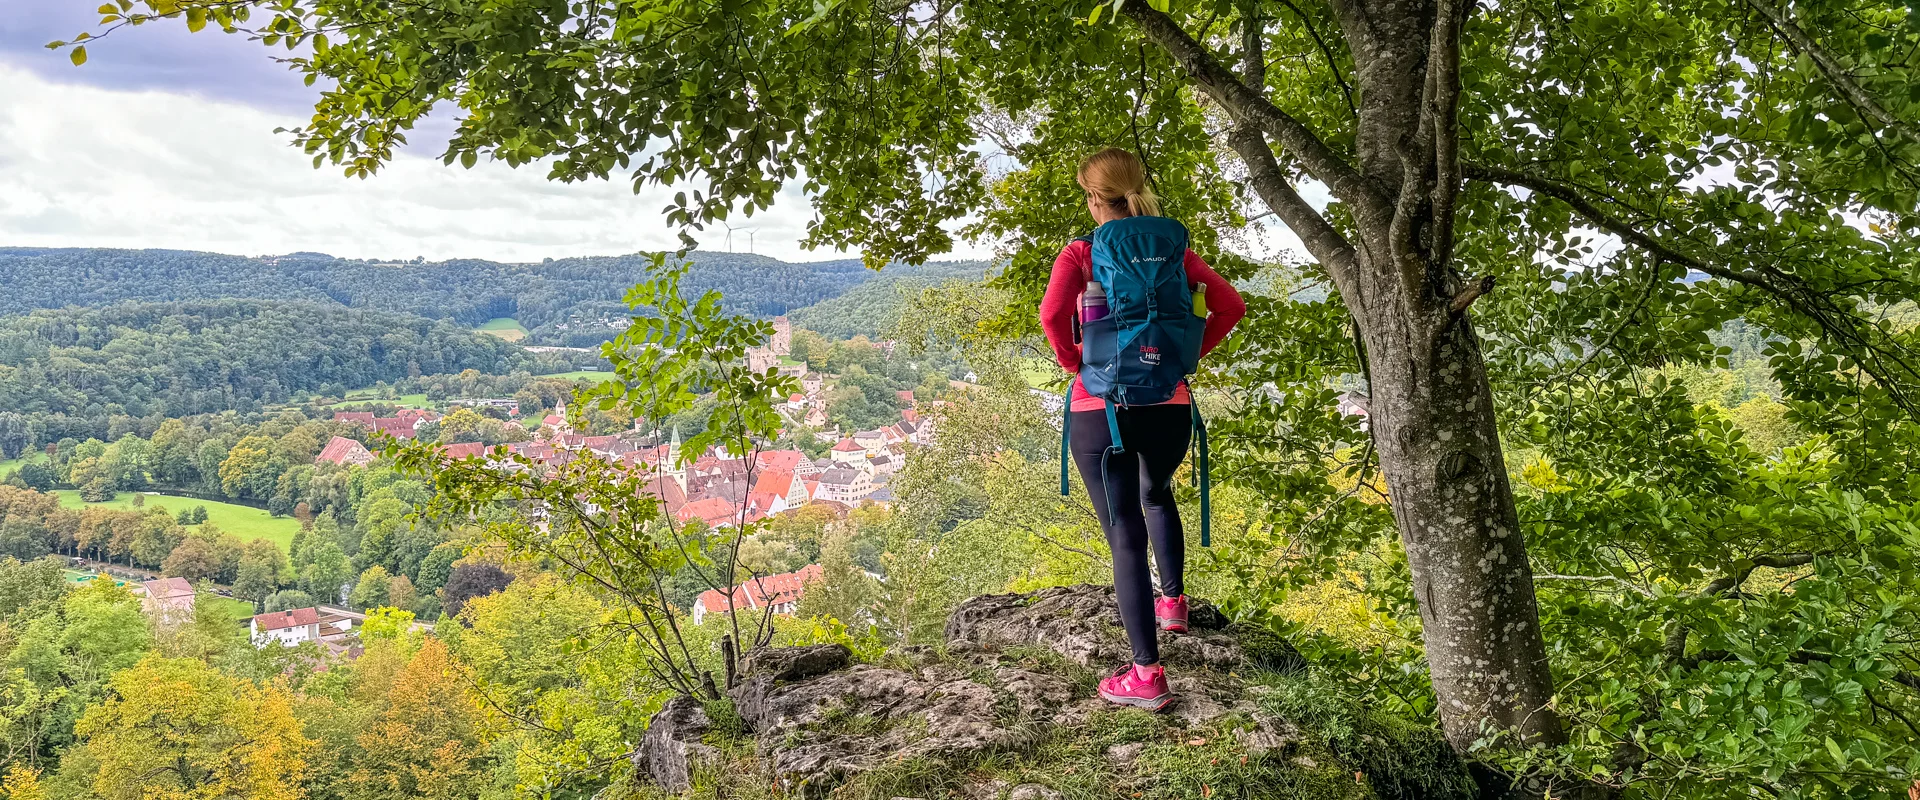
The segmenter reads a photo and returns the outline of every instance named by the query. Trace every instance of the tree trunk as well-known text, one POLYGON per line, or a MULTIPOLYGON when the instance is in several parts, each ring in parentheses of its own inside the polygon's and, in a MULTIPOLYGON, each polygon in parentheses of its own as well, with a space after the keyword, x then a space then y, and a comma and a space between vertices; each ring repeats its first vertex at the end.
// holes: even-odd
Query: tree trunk
POLYGON ((1351 159, 1267 97, 1261 16, 1244 11, 1241 68, 1236 75, 1170 17, 1141 0, 1129 0, 1122 10, 1185 71, 1195 86, 1226 110, 1238 126, 1227 141, 1248 167, 1251 187, 1325 268, 1353 316, 1368 351, 1371 383, 1370 425, 1411 570, 1440 718, 1451 745, 1464 754, 1489 729, 1510 735, 1507 746, 1557 744, 1565 737, 1549 704, 1553 692, 1527 555, 1502 455, 1485 364, 1466 311, 1493 284, 1464 279, 1452 258, 1454 202, 1460 183, 1458 160, 1459 33, 1472 7, 1468 0, 1330 0, 1353 58, 1360 97, 1351 159), (1340 228, 1302 199, 1272 150, 1275 143, 1298 170, 1322 182, 1349 213, 1340 228))
POLYGON ((1478 341, 1464 315, 1455 317, 1436 337, 1420 321, 1399 313, 1369 313, 1356 309, 1367 348, 1372 381, 1369 423, 1411 573, 1422 620, 1426 655, 1446 737, 1462 753, 1483 736, 1484 721, 1533 745, 1559 743, 1563 737, 1556 716, 1548 707, 1554 687, 1540 630, 1531 571, 1498 437, 1489 382, 1478 341))

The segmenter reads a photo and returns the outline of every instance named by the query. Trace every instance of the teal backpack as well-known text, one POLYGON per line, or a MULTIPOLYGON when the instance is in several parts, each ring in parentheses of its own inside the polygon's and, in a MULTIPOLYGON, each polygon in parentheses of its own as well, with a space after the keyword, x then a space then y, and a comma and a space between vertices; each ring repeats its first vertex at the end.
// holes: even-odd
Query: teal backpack
MULTIPOLYGON (((1136 216, 1105 222, 1090 236, 1075 240, 1091 242, 1091 278, 1105 290, 1109 310, 1105 317, 1079 324, 1082 352, 1080 380, 1088 393, 1106 401, 1106 415, 1112 444, 1102 456, 1101 473, 1106 474, 1108 457, 1125 452, 1115 410, 1121 406, 1161 404, 1173 398, 1179 386, 1197 369, 1206 321, 1195 314, 1184 263, 1189 234, 1182 224, 1166 217, 1136 216)), ((1196 454, 1193 476, 1201 492, 1201 545, 1210 547, 1210 484, 1206 430, 1196 403, 1191 406, 1196 454)), ((1069 494, 1071 391, 1064 399, 1061 450, 1061 495, 1069 494)), ((1108 508, 1116 507, 1110 495, 1108 508)))

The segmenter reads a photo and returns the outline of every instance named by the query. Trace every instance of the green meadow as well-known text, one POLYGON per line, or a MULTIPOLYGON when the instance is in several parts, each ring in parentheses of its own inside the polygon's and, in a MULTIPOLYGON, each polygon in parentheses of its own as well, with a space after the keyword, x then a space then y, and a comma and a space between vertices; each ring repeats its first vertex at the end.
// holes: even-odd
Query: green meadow
POLYGON ((477 331, 490 334, 510 342, 516 342, 525 338, 529 332, 518 320, 508 317, 492 318, 474 329, 477 331))
POLYGON ((133 511, 135 496, 144 497, 144 508, 162 508, 173 514, 197 506, 206 506, 208 513, 208 523, 245 541, 264 539, 272 541, 284 551, 290 551, 293 537, 299 529, 299 523, 291 517, 274 517, 264 510, 246 506, 192 498, 163 495, 143 495, 131 492, 121 492, 113 500, 90 504, 82 501, 77 490, 55 490, 63 507, 71 508, 100 507, 133 511))

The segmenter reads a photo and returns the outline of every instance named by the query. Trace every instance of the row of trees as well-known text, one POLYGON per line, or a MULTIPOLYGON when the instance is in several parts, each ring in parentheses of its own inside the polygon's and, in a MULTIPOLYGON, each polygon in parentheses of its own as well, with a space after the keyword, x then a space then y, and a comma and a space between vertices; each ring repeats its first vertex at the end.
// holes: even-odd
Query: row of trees
POLYGON ((0 422, 0 450, 12 455, 29 446, 73 435, 72 427, 106 428, 114 417, 176 417, 233 410, 251 412, 330 385, 358 386, 471 369, 481 373, 506 374, 532 362, 524 351, 499 339, 419 317, 316 304, 227 300, 210 302, 126 304, 105 307, 46 311, 0 320, 0 407, 9 411, 0 422))
MULTIPOLYGON (((536 333, 532 343, 586 346, 611 338, 610 334, 584 342, 560 341, 555 324, 598 319, 610 311, 613 319, 623 319, 621 297, 648 265, 646 255, 552 259, 539 264, 509 264, 469 259, 399 265, 373 261, 338 259, 315 252, 256 258, 187 251, 25 248, 0 248, 0 270, 9 276, 9 293, 0 300, 0 317, 65 307, 235 299, 312 303, 450 321, 469 328, 494 318, 513 317, 536 333)), ((724 252, 700 252, 690 255, 689 292, 722 291, 731 309, 771 317, 839 296, 875 277, 855 259, 792 264, 765 257, 724 252)))

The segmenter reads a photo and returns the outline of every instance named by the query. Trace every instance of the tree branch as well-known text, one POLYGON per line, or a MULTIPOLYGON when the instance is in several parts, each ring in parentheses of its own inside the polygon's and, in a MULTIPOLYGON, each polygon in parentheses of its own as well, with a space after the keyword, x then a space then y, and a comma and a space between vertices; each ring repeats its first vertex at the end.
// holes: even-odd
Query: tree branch
MULTIPOLYGON (((1276 160, 1264 135, 1252 126, 1243 125, 1229 135, 1228 142, 1248 167, 1252 187, 1275 214, 1300 237, 1308 250, 1329 272, 1345 292, 1356 287, 1358 266, 1354 247, 1318 212, 1299 195, 1276 160)), ((1352 297, 1357 304, 1362 298, 1352 297)))
POLYGON ((1749 286, 1784 304, 1791 311, 1814 322, 1826 336, 1886 390, 1892 402, 1912 416, 1920 416, 1920 406, 1911 395, 1909 382, 1920 382, 1920 371, 1900 348, 1875 341, 1872 327, 1833 297, 1792 274, 1766 264, 1751 270, 1736 269, 1694 254, 1653 236, 1637 225, 1599 207, 1585 196, 1591 190, 1530 173, 1491 165, 1462 162, 1462 173, 1466 178, 1497 184, 1522 187, 1560 201, 1597 227, 1660 258, 1721 279, 1749 286))
POLYGON ((1782 9, 1769 0, 1747 0, 1747 3, 1766 17, 1770 25, 1793 50, 1808 57, 1823 77, 1845 101, 1863 117, 1867 117, 1911 143, 1920 144, 1920 134, 1910 125, 1892 114, 1874 97, 1855 81, 1849 72, 1828 52, 1816 42, 1782 9))
POLYGON ((1545 574, 1537 573, 1533 576, 1536 581, 1549 580, 1584 582, 1605 582, 1614 583, 1625 589, 1649 598, 1654 597, 1652 592, 1638 585, 1616 576, 1605 575, 1599 576, 1555 574, 1545 574))
POLYGON ((1243 4, 1242 19, 1242 56, 1241 79, 1249 86, 1264 92, 1266 80, 1266 68, 1264 48, 1265 24, 1259 15, 1259 6, 1257 2, 1248 2, 1243 4))
POLYGON ((1453 297, 1449 304, 1450 315, 1457 316, 1465 312, 1470 305, 1480 297, 1492 290, 1496 282, 1494 275, 1487 275, 1472 283, 1453 297))
POLYGON ((1329 186, 1336 198, 1382 218, 1391 211, 1387 201, 1357 170, 1300 121, 1275 106, 1262 92, 1250 87, 1220 63, 1208 49, 1185 32, 1170 16, 1151 7, 1146 0, 1126 0, 1121 12, 1133 19, 1148 37, 1165 50, 1185 70, 1193 83, 1237 120, 1250 123, 1273 137, 1288 154, 1298 159, 1309 175, 1329 186))
MULTIPOLYGON (((1710 582, 1699 593, 1700 597, 1711 599, 1725 595, 1737 589, 1749 578, 1754 570, 1761 567, 1776 568, 1788 568, 1811 564, 1816 557, 1813 553, 1764 554, 1750 559, 1746 565, 1734 574, 1725 575, 1710 582)), ((1670 626, 1661 652, 1668 660, 1688 664, 1685 652, 1690 632, 1688 627, 1675 622, 1670 626)), ((1700 657, 1696 656, 1691 663, 1698 663, 1700 657)))
POLYGON ((1302 25, 1316 44, 1328 66, 1332 78, 1341 91, 1346 105, 1352 115, 1357 118, 1359 113, 1353 99, 1353 89, 1342 73, 1332 50, 1311 20, 1292 0, 1280 0, 1284 5, 1301 19, 1302 25))

